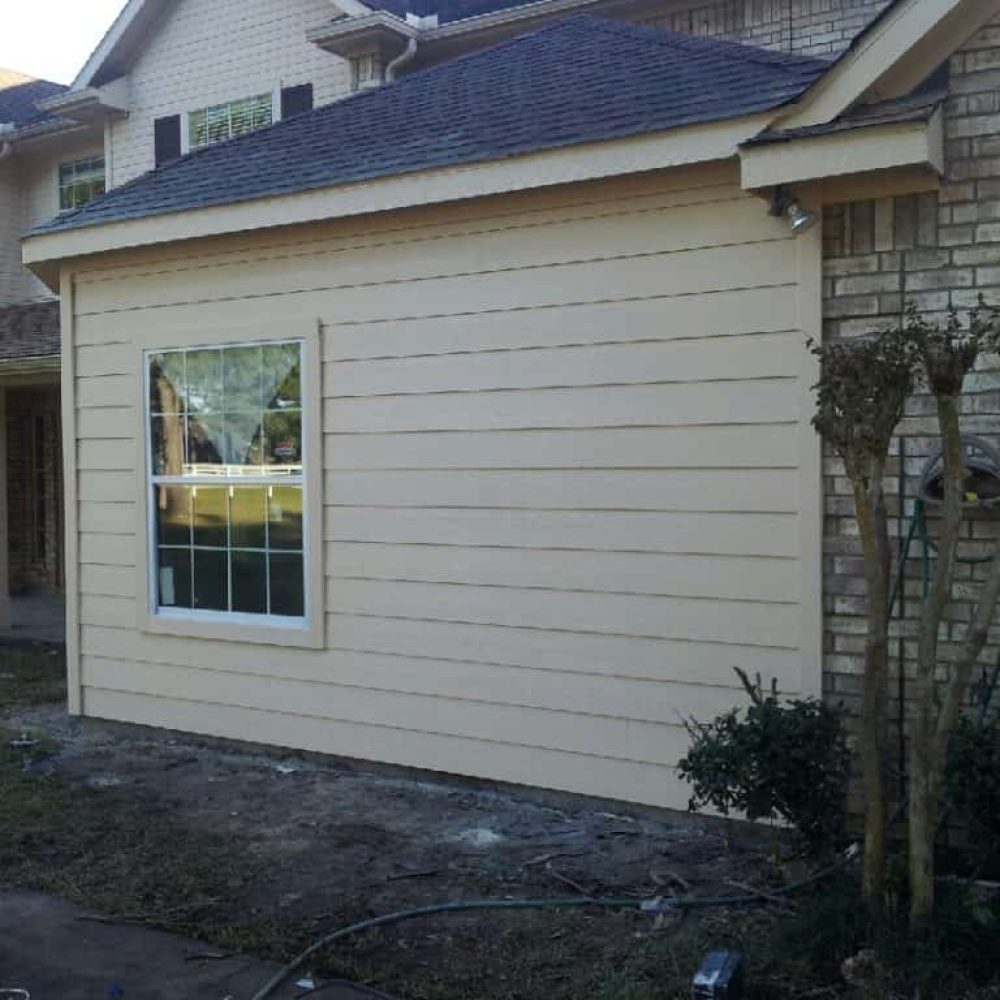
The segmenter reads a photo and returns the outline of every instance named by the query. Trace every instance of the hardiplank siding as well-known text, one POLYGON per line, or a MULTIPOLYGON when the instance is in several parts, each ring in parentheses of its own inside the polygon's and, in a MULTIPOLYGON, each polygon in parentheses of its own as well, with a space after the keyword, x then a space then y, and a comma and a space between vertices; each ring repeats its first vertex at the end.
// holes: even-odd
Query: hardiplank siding
POLYGON ((112 126, 113 185, 117 186, 154 167, 154 119, 189 112, 213 104, 307 83, 313 84, 316 105, 325 104, 350 91, 348 62, 307 42, 306 32, 331 21, 339 11, 327 0, 182 0, 172 4, 129 73, 130 114, 112 126))
POLYGON ((819 448, 808 426, 807 390, 814 377, 797 316, 808 315, 799 278, 804 250, 760 200, 740 193, 730 171, 708 170, 630 182, 589 185, 420 213, 410 213, 130 257, 76 277, 74 339, 83 710, 87 714, 679 807, 687 801, 673 768, 687 743, 682 716, 707 718, 742 700, 731 667, 758 671, 790 692, 819 691, 819 448), (204 339, 270 318, 277 337, 293 323, 322 321, 326 650, 316 651, 145 634, 136 626, 136 505, 145 490, 136 462, 138 349, 169 346, 178 331, 204 331, 204 339))
POLYGON ((20 193, 16 165, 12 157, 8 156, 0 162, 0 307, 20 300, 24 279, 20 256, 20 193))

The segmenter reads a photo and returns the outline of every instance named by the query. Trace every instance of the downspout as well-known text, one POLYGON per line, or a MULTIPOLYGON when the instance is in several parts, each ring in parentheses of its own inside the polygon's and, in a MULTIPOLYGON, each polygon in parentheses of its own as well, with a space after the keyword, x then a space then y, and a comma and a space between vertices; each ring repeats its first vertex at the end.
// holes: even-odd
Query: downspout
POLYGON ((409 40, 405 50, 387 64, 385 71, 385 83, 393 83, 399 70, 413 60, 416 54, 418 45, 418 41, 416 36, 412 36, 409 40))

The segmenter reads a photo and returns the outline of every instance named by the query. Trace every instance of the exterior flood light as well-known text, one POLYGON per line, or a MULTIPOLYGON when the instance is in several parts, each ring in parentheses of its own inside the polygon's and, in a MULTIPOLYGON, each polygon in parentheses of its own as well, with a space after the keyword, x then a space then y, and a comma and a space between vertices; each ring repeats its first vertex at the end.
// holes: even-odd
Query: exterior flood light
POLYGON ((777 217, 784 216, 788 223, 793 234, 797 235, 811 229, 817 221, 815 213, 803 208, 791 192, 783 186, 779 185, 773 191, 770 209, 770 215, 777 217))
POLYGON ((797 202, 793 200, 787 206, 784 213, 787 219, 793 234, 798 234, 806 231, 814 226, 816 222, 816 217, 814 213, 801 207, 797 202))

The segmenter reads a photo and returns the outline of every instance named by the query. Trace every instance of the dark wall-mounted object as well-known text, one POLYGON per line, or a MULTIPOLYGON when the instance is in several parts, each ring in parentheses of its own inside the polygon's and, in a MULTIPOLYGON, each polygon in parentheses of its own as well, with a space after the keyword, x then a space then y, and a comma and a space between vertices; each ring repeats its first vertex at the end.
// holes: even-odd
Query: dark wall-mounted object
MULTIPOLYGON (((988 440, 974 436, 963 436, 962 441, 962 454, 965 471, 963 504, 968 507, 1000 507, 1000 450, 988 440)), ((940 449, 925 463, 919 486, 919 496, 926 502, 939 505, 943 500, 943 455, 940 449)))

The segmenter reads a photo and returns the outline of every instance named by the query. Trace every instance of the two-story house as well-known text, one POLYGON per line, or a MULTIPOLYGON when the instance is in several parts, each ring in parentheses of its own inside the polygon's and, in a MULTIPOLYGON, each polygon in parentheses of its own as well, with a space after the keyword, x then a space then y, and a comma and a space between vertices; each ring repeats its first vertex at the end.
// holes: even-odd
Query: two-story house
POLYGON ((20 235, 52 216, 79 207, 96 194, 118 186, 175 157, 467 53, 581 10, 690 33, 830 59, 840 53, 886 4, 887 0, 715 0, 544 0, 521 4, 505 0, 362 3, 358 0, 256 1, 249 5, 228 0, 178 3, 171 0, 130 1, 69 88, 0 71, 0 372, 7 395, 0 409, 6 411, 6 494, 7 552, 0 544, 0 629, 16 626, 51 633, 43 618, 50 614, 58 629, 56 603, 10 600, 10 594, 61 594, 63 583, 61 436, 57 383, 58 309, 52 293, 20 264, 20 235))
MULTIPOLYGON (((674 806, 687 800, 673 769, 686 744, 683 715, 711 716, 741 700, 732 666, 775 678, 785 692, 857 695, 858 550, 835 462, 826 464, 809 422, 816 371, 805 337, 844 335, 897 319, 906 300, 931 313, 997 296, 1000 187, 1000 0, 732 0, 704 5, 667 0, 361 3, 356 0, 132 0, 69 90, 41 102, 45 113, 101 134, 109 192, 35 227, 23 247, 28 267, 61 302, 67 633, 72 712, 674 806)), ((981 398, 974 419, 995 419, 981 398)))

